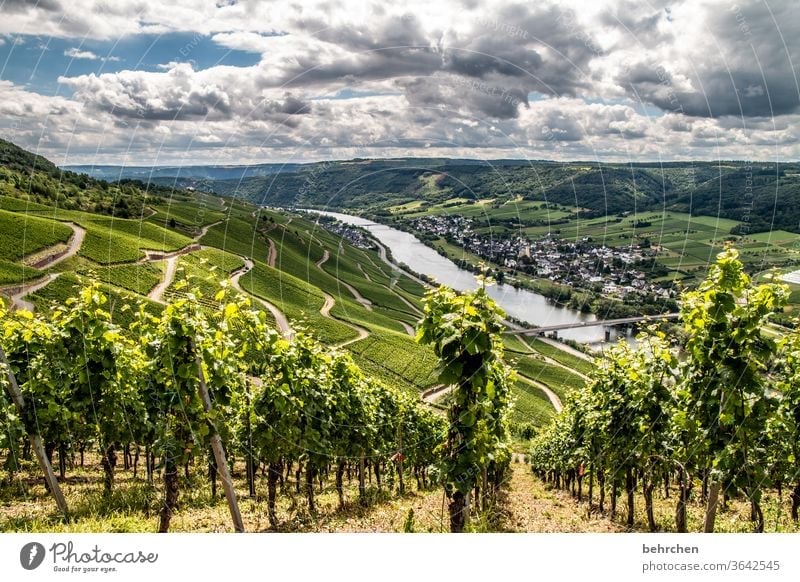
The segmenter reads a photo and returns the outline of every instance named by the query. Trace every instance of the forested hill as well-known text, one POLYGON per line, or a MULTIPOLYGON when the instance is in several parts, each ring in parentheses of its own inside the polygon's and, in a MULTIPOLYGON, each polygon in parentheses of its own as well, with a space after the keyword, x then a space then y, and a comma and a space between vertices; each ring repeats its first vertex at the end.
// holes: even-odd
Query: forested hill
POLYGON ((220 194, 239 194, 256 202, 277 205, 322 205, 343 208, 359 208, 380 211, 387 206, 420 199, 438 204, 452 198, 481 199, 508 199, 517 198, 546 201, 582 208, 595 215, 666 208, 678 211, 749 221, 751 231, 782 229, 798 232, 800 228, 800 165, 753 164, 731 162, 723 164, 674 164, 662 166, 647 166, 535 163, 465 163, 457 160, 401 161, 380 160, 308 166, 295 173, 284 173, 268 178, 254 178, 241 183, 217 182, 213 187, 220 194))
POLYGON ((0 139, 0 196, 23 197, 30 202, 55 206, 64 210, 75 210, 115 216, 119 218, 136 218, 141 216, 148 199, 171 199, 187 197, 187 193, 175 192, 174 188, 127 179, 115 183, 60 168, 45 158, 23 149, 8 141, 0 139))
POLYGON ((624 165, 620 164, 529 162, 514 160, 488 161, 433 159, 400 159, 396 160, 359 160, 303 165, 274 175, 234 180, 218 180, 205 184, 219 194, 240 196, 257 203, 278 206, 322 206, 385 212, 387 207, 414 200, 440 203, 453 198, 506 200, 516 198, 547 201, 585 209, 588 216, 662 209, 728 218, 748 222, 750 232, 779 229, 800 232, 800 164, 751 163, 745 162, 644 164, 624 165))

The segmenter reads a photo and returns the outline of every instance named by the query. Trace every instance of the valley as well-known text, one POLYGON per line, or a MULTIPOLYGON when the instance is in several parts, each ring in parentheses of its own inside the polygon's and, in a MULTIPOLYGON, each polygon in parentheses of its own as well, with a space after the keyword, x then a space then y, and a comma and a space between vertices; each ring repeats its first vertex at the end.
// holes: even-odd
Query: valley
MULTIPOLYGON (((254 308, 273 335, 311 357, 308 374, 347 357, 365 377, 388 389, 377 398, 389 409, 415 415, 409 435, 434 429, 459 402, 459 386, 441 380, 445 365, 419 326, 432 315, 425 306, 433 287, 441 282, 467 293, 478 284, 474 273, 483 269, 501 282, 485 289, 505 310, 501 340, 504 367, 514 372, 508 383, 508 453, 515 462, 495 491, 503 505, 484 516, 486 531, 569 531, 669 530, 668 484, 662 501, 649 504, 644 518, 630 506, 624 526, 613 508, 610 515, 588 495, 587 520, 568 517, 570 505, 587 501, 572 468, 547 456, 556 429, 575 413, 575 403, 597 386, 599 356, 584 346, 602 340, 602 327, 562 331, 571 344, 519 333, 519 323, 542 325, 606 318, 609 314, 642 313, 662 302, 654 314, 677 309, 674 300, 683 287, 695 285, 728 241, 741 245, 744 268, 763 278, 775 267, 782 269, 796 264, 800 235, 779 231, 772 236, 733 234, 743 223, 670 211, 590 218, 570 206, 458 198, 362 209, 363 218, 334 212, 256 205, 247 200, 191 190, 148 189, 144 184, 93 182, 43 165, 44 173, 26 176, 6 166, 0 180, 0 290, 7 309, 63 318, 80 289, 97 288, 112 325, 135 335, 146 321, 168 321, 177 311, 196 304, 204 318, 238 304, 254 308), (73 183, 89 193, 62 206, 58 194, 73 183), (126 200, 124 218, 102 202, 108 198, 126 200), (544 500, 543 519, 532 519, 529 511, 544 500), (44 184, 37 194, 25 186, 35 180, 44 184), (634 297, 656 296, 640 303, 634 297)), ((335 489, 323 476, 331 468, 330 459, 300 454, 296 476, 277 459, 263 465, 271 489, 279 470, 282 501, 265 506, 256 493, 257 479, 248 459, 257 445, 238 442, 239 464, 232 460, 232 473, 238 488, 251 490, 243 515, 249 529, 280 531, 443 531, 444 515, 431 510, 442 497, 426 483, 434 451, 418 443, 413 495, 402 486, 403 472, 381 458, 393 447, 390 437, 376 459, 340 461, 335 489), (299 509, 296 498, 304 490, 311 513, 299 509), (358 495, 359 507, 348 505, 346 497, 358 495)), ((127 443, 117 498, 103 498, 99 514, 84 504, 94 493, 66 478, 67 470, 91 483, 91 466, 107 469, 107 461, 88 451, 77 460, 74 446, 55 451, 68 496, 87 528, 117 527, 124 531, 145 531, 151 526, 138 512, 121 509, 124 499, 141 496, 153 513, 152 467, 146 488, 137 475, 139 444, 127 443)), ((184 466, 187 508, 173 524, 178 531, 218 531, 224 527, 220 504, 212 501, 217 481, 205 482, 192 455, 184 466)), ((35 484, 24 486, 30 508, 0 515, 0 530, 27 523, 46 531, 63 531, 64 524, 40 508, 46 493, 35 484)), ((738 499, 720 521, 723 531, 741 531, 744 506, 738 499)), ((793 529, 772 489, 764 509, 780 523, 781 532, 793 529)), ((694 499, 686 518, 696 525, 703 503, 694 499)), ((8 144, 4 151, 23 160, 29 154, 8 144)), ((308 398, 329 399, 310 382, 308 398)), ((272 412, 292 429, 292 419, 273 407, 272 412)), ((426 180, 429 194, 441 186, 433 180, 426 180)), ((289 377, 307 366, 282 370, 289 377)), ((259 406, 276 407, 278 401, 260 401, 259 406)), ((351 451, 347 438, 336 445, 351 451)), ((791 317, 793 293, 785 314, 791 317)))

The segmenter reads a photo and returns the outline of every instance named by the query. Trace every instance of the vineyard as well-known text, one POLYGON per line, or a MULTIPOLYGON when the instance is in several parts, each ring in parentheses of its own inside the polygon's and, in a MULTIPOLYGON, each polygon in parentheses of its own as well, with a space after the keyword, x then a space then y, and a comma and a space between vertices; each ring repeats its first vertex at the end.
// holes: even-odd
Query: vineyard
POLYGON ((269 523, 277 528, 276 495, 292 480, 314 514, 316 488, 333 478, 341 507, 346 504, 344 480, 357 475, 359 501, 368 503, 367 470, 378 487, 405 489, 405 480, 413 479, 421 490, 438 482, 429 472, 446 433, 446 420, 412 398, 364 375, 344 352, 329 349, 302 333, 287 341, 265 324, 265 317, 240 301, 229 301, 224 290, 214 297, 219 309, 209 316, 194 292, 166 306, 159 317, 140 309, 132 325, 124 328, 112 323, 100 285, 95 282, 46 318, 23 311, 3 314, 1 359, 3 370, 0 446, 9 483, 17 482, 28 495, 33 487, 13 478, 30 467, 34 453, 46 471, 56 458, 59 477, 46 480, 62 514, 71 515, 59 483, 68 483, 67 459, 79 453, 82 467, 86 451, 99 450, 103 472, 102 491, 93 492, 113 505, 118 461, 141 480, 131 504, 152 508, 155 499, 163 499, 158 512, 158 531, 167 531, 183 490, 202 474, 209 479, 214 497, 218 476, 227 498, 237 531, 243 528, 229 469, 238 460, 246 467, 248 494, 253 498, 265 472, 269 523), (159 472, 164 483, 155 484, 159 472))
POLYGON ((47 247, 66 242, 72 234, 72 230, 67 226, 55 221, 0 210, 0 260, 9 261, 16 261, 26 256, 30 255, 47 247))
POLYGON ((0 167, 0 217, 6 224, 0 267, 3 300, 0 341, 8 362, 0 381, 0 530, 75 531, 224 531, 232 529, 295 531, 468 531, 793 530, 800 506, 797 395, 800 340, 785 326, 787 291, 762 274, 751 284, 734 250, 727 251, 697 290, 683 294, 681 330, 662 328, 607 352, 601 361, 550 340, 505 333, 502 313, 486 295, 481 277, 473 294, 429 289, 372 249, 357 247, 303 213, 269 209, 199 193, 139 190, 136 184, 87 183, 91 196, 64 202, 53 179, 41 176, 39 193, 10 167, 0 167), (123 219, 105 202, 110 192, 127 201, 123 219), (38 263, 61 254, 69 240, 74 252, 61 261, 38 263))
POLYGON ((586 387, 571 393, 562 412, 536 438, 531 449, 531 463, 536 474, 554 487, 570 490, 579 502, 586 502, 590 511, 618 513, 618 497, 624 497, 627 528, 634 528, 638 495, 643 500, 648 530, 655 531, 670 527, 655 517, 656 496, 674 498, 674 531, 686 532, 691 524, 706 532, 714 532, 718 514, 741 502, 748 504, 752 531, 763 532, 767 526, 787 521, 787 513, 796 525, 800 508, 800 334, 796 329, 777 340, 762 331, 771 316, 781 311, 789 295, 786 286, 770 283, 753 286, 734 248, 722 252, 697 290, 684 293, 681 303, 681 322, 687 338, 684 345, 672 346, 663 332, 654 331, 640 336, 637 349, 623 342, 611 350, 586 387), (785 506, 785 491, 791 504, 785 506))

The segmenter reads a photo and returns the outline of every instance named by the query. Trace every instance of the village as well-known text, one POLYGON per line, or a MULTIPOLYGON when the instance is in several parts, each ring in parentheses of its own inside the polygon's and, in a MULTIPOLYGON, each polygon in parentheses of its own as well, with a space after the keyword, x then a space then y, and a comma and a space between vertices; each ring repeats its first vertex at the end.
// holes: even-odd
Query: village
POLYGON ((319 226, 330 232, 342 237, 355 247, 364 250, 374 249, 375 245, 365 231, 359 227, 347 224, 330 217, 318 215, 317 218, 319 226))
POLYGON ((415 219, 410 223, 414 230, 423 235, 441 237, 473 254, 514 271, 574 287, 624 299, 631 294, 654 295, 665 298, 674 297, 675 291, 667 285, 663 286, 648 279, 646 270, 651 270, 656 251, 648 242, 637 242, 621 248, 595 244, 589 236, 577 242, 566 241, 551 233, 535 240, 523 236, 503 237, 487 236, 474 232, 472 219, 457 215, 444 216, 427 216, 415 219))

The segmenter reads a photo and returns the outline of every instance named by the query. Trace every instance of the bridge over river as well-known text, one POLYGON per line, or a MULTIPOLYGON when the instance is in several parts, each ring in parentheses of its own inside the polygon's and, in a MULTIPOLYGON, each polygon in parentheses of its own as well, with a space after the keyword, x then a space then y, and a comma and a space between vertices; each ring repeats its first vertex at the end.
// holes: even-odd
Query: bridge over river
POLYGON ((510 329, 505 332, 511 334, 534 335, 544 335, 550 333, 556 335, 558 331, 568 329, 600 326, 609 327, 632 324, 647 321, 674 320, 681 316, 678 312, 658 315, 629 317, 625 318, 576 322, 530 328, 518 329, 510 329))

